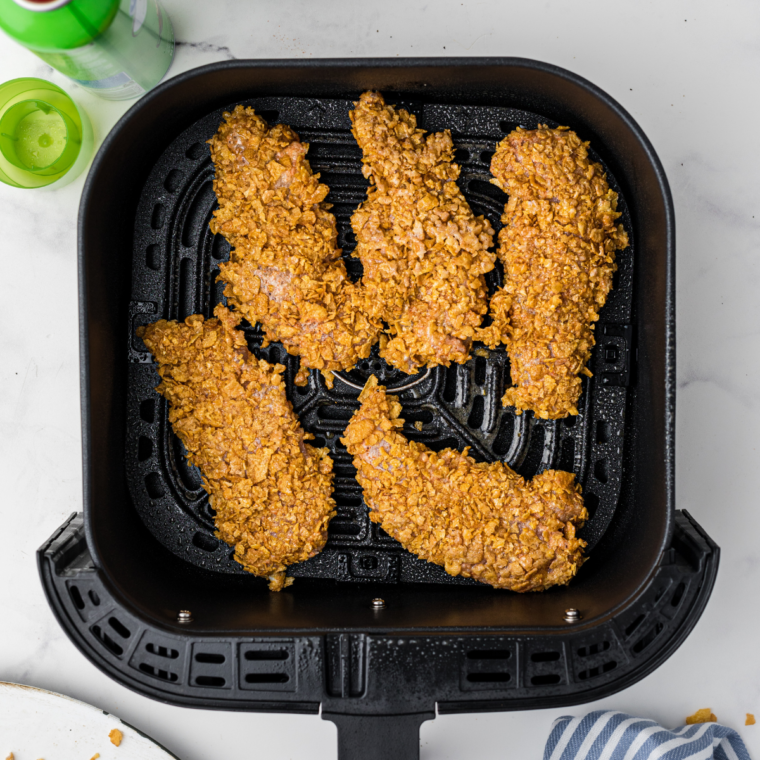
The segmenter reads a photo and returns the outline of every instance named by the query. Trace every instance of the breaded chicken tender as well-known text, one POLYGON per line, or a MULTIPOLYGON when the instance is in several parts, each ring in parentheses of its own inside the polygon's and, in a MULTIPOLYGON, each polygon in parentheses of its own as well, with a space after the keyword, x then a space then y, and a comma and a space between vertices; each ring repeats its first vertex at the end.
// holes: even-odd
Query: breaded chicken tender
POLYGON ((332 462, 326 448, 316 448, 304 443, 306 436, 286 397, 282 365, 257 360, 249 351, 243 333, 236 328, 241 318, 220 305, 215 308, 215 319, 204 320, 200 314, 188 317, 184 323, 162 320, 136 330, 156 359, 161 382, 157 389, 169 402, 169 422, 187 450, 187 460, 200 468, 215 516, 218 537, 235 548, 235 559, 254 575, 268 577, 271 590, 278 591, 293 580, 286 577, 286 567, 314 556, 326 545, 328 522, 336 512, 332 494, 332 462))
POLYGON ((449 448, 437 453, 419 443, 406 440, 401 433, 400 404, 371 376, 360 397, 361 406, 350 421, 342 440, 353 457, 371 518, 408 550, 421 558, 444 567, 448 574, 472 578, 499 588, 521 592, 540 591, 557 584, 568 584, 583 562, 582 551, 586 544, 575 533, 588 516, 572 473, 548 470, 527 482, 502 462, 478 463, 466 454, 449 448))
POLYGON ((460 169, 453 161, 453 144, 449 131, 431 134, 417 128, 415 117, 404 110, 387 106, 379 92, 364 92, 351 114, 354 135, 363 152, 363 173, 371 182, 366 201, 353 213, 352 226, 357 239, 356 255, 364 266, 363 280, 372 317, 384 319, 388 326, 391 340, 381 342, 380 355, 391 365, 410 375, 425 366, 466 362, 474 335, 488 309, 487 288, 483 275, 493 269, 496 255, 488 251, 493 242, 493 228, 483 216, 476 218, 456 183, 460 169))
POLYGON ((539 418, 554 419, 577 414, 577 404, 581 391, 581 374, 592 375, 586 366, 595 343, 593 328, 612 285, 616 251, 628 246, 628 236, 617 221, 617 194, 609 188, 602 165, 589 161, 586 144, 567 128, 550 129, 544 126, 534 130, 516 129, 499 144, 491 162, 492 182, 509 194, 499 238, 499 256, 505 267, 505 287, 494 295, 491 304, 492 324, 476 336, 492 348, 503 341, 509 354, 513 387, 508 388, 502 400, 505 406, 514 406, 518 414, 530 408, 539 418))
POLYGON ((212 232, 222 234, 232 246, 230 261, 220 265, 220 280, 225 281, 228 304, 253 324, 261 322, 267 341, 280 341, 289 353, 301 357, 300 383, 305 381, 305 368, 315 368, 328 372, 351 368, 360 358, 366 358, 379 336, 380 322, 369 317, 362 288, 349 280, 337 241, 336 221, 325 200, 330 188, 319 182, 305 157, 308 147, 289 126, 280 124, 271 128, 252 108, 236 107, 232 113, 226 113, 217 133, 209 142, 215 169, 214 189, 220 204, 210 224, 212 232))

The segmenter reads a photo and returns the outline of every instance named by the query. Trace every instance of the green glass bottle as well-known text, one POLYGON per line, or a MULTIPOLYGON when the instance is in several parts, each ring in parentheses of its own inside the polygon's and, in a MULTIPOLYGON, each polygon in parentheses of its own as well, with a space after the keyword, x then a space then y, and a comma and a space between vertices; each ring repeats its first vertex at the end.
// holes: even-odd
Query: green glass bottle
POLYGON ((156 85, 167 72, 174 55, 174 37, 171 23, 159 0, 0 0, 0 28, 43 60, 81 86, 106 99, 121 100, 139 96, 156 85))

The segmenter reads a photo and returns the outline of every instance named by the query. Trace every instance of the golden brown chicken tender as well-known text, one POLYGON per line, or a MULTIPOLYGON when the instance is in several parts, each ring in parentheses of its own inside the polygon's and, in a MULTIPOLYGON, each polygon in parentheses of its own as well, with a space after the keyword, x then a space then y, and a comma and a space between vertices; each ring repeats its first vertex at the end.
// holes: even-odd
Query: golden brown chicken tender
POLYGON ((517 413, 531 408, 538 417, 552 419, 578 414, 577 404, 581 391, 580 374, 592 375, 586 366, 595 342, 593 328, 612 285, 615 252, 628 246, 628 236, 618 223, 617 194, 610 189, 601 165, 588 161, 587 146, 568 128, 550 129, 544 126, 534 130, 516 129, 499 144, 490 164, 494 183, 510 195, 502 219, 505 225, 499 235, 499 256, 505 267, 505 287, 494 295, 491 304, 492 324, 476 336, 492 347, 505 342, 510 359, 513 386, 505 391, 504 406, 515 406, 517 413))
POLYGON ((558 584, 567 584, 583 562, 582 551, 586 544, 574 534, 588 516, 572 473, 548 470, 527 482, 502 462, 478 463, 466 454, 448 448, 436 454, 420 443, 407 441, 401 434, 400 404, 371 376, 360 397, 361 406, 349 423, 343 441, 352 456, 372 519, 407 549, 421 558, 443 566, 448 574, 473 578, 498 588, 520 591, 539 591, 558 584))
POLYGON ((463 363, 468 359, 473 336, 487 310, 487 289, 483 275, 493 269, 496 256, 487 250, 493 243, 493 230, 486 218, 475 216, 455 182, 459 175, 459 167, 453 163, 453 145, 449 131, 431 134, 417 128, 414 115, 386 105, 380 93, 365 92, 351 113, 354 135, 363 152, 363 173, 371 182, 367 198, 352 216, 352 226, 358 242, 354 255, 363 262, 363 282, 372 316, 381 318, 388 324, 391 340, 381 343, 381 356, 391 365, 409 374, 427 366, 463 363))
POLYGON ((220 279, 228 284, 225 291, 230 306, 241 313, 252 325, 260 321, 268 341, 281 341, 288 352, 301 357, 301 367, 331 371, 351 368, 358 359, 366 358, 379 335, 380 322, 367 316, 364 291, 349 280, 337 243, 336 221, 325 200, 330 189, 319 182, 305 157, 308 147, 288 125, 277 125, 271 128, 250 108, 239 106, 227 114, 216 135, 209 141, 216 174, 214 185, 219 204, 210 225, 213 232, 222 234, 231 244, 230 262, 220 265, 220 279))
POLYGON ((184 323, 162 320, 136 330, 157 360, 161 382, 157 389, 169 402, 169 422, 186 448, 188 461, 200 468, 216 517, 217 536, 235 548, 235 559, 251 573, 269 578, 270 589, 277 591, 293 579, 286 579, 286 567, 316 555, 325 545, 329 520, 336 513, 332 493, 332 462, 325 448, 315 448, 303 442, 307 438, 286 397, 282 373, 285 367, 258 360, 249 352, 243 333, 235 329, 241 318, 220 305, 215 310, 216 319, 204 320, 200 314, 188 317, 184 323))

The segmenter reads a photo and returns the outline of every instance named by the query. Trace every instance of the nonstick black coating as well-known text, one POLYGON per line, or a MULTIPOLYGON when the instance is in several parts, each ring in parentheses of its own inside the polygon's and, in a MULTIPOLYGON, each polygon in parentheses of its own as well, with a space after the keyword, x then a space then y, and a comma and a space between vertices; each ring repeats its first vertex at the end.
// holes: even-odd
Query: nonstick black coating
MULTIPOLYGON (((320 373, 313 372, 306 388, 293 384, 300 363, 277 342, 261 350, 262 331, 247 326, 248 345, 262 358, 285 364, 287 393, 305 429, 315 435, 315 445, 328 446, 334 463, 337 515, 330 524, 328 545, 319 556, 288 570, 294 576, 369 583, 411 581, 456 584, 476 582, 447 575, 440 567, 413 557, 369 519, 351 459, 340 440, 348 420, 358 407, 357 396, 370 374, 399 395, 406 421, 403 434, 435 450, 470 447, 471 455, 481 461, 504 460, 527 479, 549 467, 573 471, 582 485, 590 519, 581 532, 591 553, 615 514, 621 489, 626 406, 632 348, 633 234, 625 200, 620 194, 619 208, 632 245, 618 255, 614 289, 596 327, 597 343, 591 361, 595 378, 585 383, 577 417, 548 422, 501 407, 501 397, 510 380, 508 357, 503 347, 492 351, 477 343, 466 365, 425 369, 410 377, 388 366, 376 352, 350 372, 338 373, 333 389, 328 389, 320 373)), ((127 471, 133 501, 150 532, 175 554, 199 566, 223 572, 243 573, 229 546, 214 537, 213 514, 197 468, 187 465, 184 449, 168 423, 166 402, 153 390, 159 381, 150 355, 134 329, 158 318, 181 319, 198 312, 210 317, 216 304, 224 301, 218 265, 229 258, 229 245, 221 235, 212 235, 207 224, 216 205, 208 144, 222 119, 224 108, 214 111, 183 131, 163 152, 141 190, 133 241, 132 294, 127 328, 131 335, 127 421, 127 471)), ((347 268, 354 280, 361 276, 361 263, 350 255, 356 243, 350 225, 351 214, 364 199, 368 183, 361 173, 361 152, 350 132, 350 100, 303 98, 261 98, 243 101, 271 123, 289 123, 309 145, 308 160, 328 186, 347 268)), ((489 106, 462 106, 406 100, 400 102, 389 99, 415 114, 421 127, 432 132, 451 128, 461 172, 459 184, 475 213, 486 215, 497 233, 507 196, 490 182, 489 164, 498 141, 518 126, 529 128, 554 121, 525 111, 489 106)), ((502 282, 501 264, 487 278, 491 294, 502 282)), ((619 193, 619 187, 608 170, 608 181, 619 193)))

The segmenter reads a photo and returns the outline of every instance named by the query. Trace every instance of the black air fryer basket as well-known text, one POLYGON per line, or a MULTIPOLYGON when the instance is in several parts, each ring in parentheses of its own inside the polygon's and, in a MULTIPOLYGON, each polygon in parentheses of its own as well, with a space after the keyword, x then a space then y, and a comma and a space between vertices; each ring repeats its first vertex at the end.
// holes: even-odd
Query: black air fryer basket
MULTIPOLYGON (((338 61, 234 61, 200 68, 170 80, 137 103, 108 136, 94 163, 83 194, 79 223, 80 321, 85 513, 72 516, 39 552, 39 567, 48 599, 63 628, 86 656, 111 677, 141 693, 170 703, 205 708, 317 713, 338 723, 340 758, 418 757, 418 725, 438 713, 526 709, 582 703, 604 697, 641 679, 672 653, 693 627, 707 602, 717 570, 718 548, 686 512, 674 510, 674 218, 669 190, 660 162, 639 127, 617 103, 590 83, 557 67, 520 59, 399 59, 338 61), (486 215, 497 230, 506 195, 489 183, 489 162, 498 140, 517 126, 567 125, 588 141, 617 193, 632 246, 619 254, 614 287, 596 328, 597 339, 577 418, 547 422, 500 407, 510 368, 505 351, 477 347, 469 364, 402 375, 373 355, 327 388, 317 372, 302 389, 292 383, 299 364, 276 343, 263 350, 260 330, 247 326, 248 343, 259 356, 285 364, 288 394, 305 429, 334 456, 337 511, 324 552, 291 570, 297 583, 277 594, 232 561, 232 549, 215 538, 208 498, 167 421, 167 404, 154 390, 158 380, 152 358, 134 332, 140 324, 210 312, 223 297, 215 276, 230 247, 207 228, 215 203, 208 145, 224 111, 239 103, 253 105, 270 123, 287 122, 308 142, 310 163, 328 185, 350 275, 360 277, 349 220, 367 188, 348 116, 351 102, 370 87, 411 111, 427 131, 451 130, 461 171, 460 186, 476 213, 486 215), (540 594, 516 595, 452 576, 406 552, 369 519, 349 456, 339 440, 370 373, 397 394, 404 408, 405 434, 435 449, 468 446, 480 461, 504 460, 527 478, 549 467, 575 471, 591 517, 581 534, 589 543, 588 560, 570 585, 540 594)), ((488 276, 492 291, 502 283, 499 269, 488 276)))

